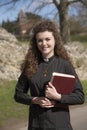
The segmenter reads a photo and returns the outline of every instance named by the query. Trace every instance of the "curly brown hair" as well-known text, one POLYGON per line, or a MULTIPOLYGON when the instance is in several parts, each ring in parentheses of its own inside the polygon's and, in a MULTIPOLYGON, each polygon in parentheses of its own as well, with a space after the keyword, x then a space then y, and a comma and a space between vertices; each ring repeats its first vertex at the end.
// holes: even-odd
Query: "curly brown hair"
POLYGON ((71 64, 71 60, 66 50, 63 45, 63 42, 61 38, 58 26, 54 21, 48 20, 42 20, 44 21, 40 21, 33 29, 32 33, 32 37, 30 41, 30 45, 27 53, 25 57, 25 59, 22 65, 21 64, 21 69, 25 74, 26 75, 29 77, 37 71, 38 66, 42 59, 42 57, 41 53, 38 48, 37 45, 36 41, 36 37, 37 33, 47 31, 52 32, 55 39, 55 46, 54 51, 55 55, 62 57, 62 58, 68 60, 71 64))

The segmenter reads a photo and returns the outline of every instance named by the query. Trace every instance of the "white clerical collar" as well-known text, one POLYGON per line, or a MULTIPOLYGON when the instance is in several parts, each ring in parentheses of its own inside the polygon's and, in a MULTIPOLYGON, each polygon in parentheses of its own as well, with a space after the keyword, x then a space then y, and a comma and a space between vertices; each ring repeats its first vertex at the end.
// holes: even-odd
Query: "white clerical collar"
POLYGON ((53 56, 49 58, 44 58, 44 60, 43 58, 44 62, 48 62, 53 60, 55 56, 53 54, 53 56))
POLYGON ((43 59, 45 62, 49 62, 49 58, 45 58, 43 59))

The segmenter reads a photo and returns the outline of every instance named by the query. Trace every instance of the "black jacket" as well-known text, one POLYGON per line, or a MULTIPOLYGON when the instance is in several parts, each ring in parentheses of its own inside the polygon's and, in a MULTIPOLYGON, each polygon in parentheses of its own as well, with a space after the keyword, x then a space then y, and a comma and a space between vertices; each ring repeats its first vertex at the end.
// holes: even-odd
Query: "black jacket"
POLYGON ((30 105, 29 118, 29 130, 36 130, 36 128, 39 128, 41 130, 72 130, 72 128, 70 122, 69 105, 82 104, 84 103, 84 95, 82 86, 80 81, 73 67, 70 63, 63 59, 55 56, 55 57, 50 58, 50 59, 48 62, 42 61, 39 66, 38 68, 38 72, 37 73, 33 75, 31 79, 29 79, 22 73, 20 76, 16 86, 15 95, 14 97, 17 102, 24 104, 30 105), (32 98, 35 97, 46 96, 44 95, 45 91, 45 85, 50 81, 51 77, 51 75, 53 71, 67 74, 71 74, 75 75, 77 79, 74 90, 70 95, 62 95, 61 101, 59 102, 57 102, 57 107, 49 108, 42 108, 38 105, 36 105, 32 104, 32 98), (44 69, 47 69, 48 73, 47 77, 44 77, 43 74, 44 69), (30 93, 28 96, 28 92, 30 89, 30 93))

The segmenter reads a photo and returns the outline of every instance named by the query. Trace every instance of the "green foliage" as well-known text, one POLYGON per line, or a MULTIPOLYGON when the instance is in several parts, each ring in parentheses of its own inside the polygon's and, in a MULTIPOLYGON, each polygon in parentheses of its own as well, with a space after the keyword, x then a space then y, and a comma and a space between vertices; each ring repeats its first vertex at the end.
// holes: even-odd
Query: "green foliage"
POLYGON ((70 17, 69 21, 70 23, 70 34, 73 35, 80 33, 83 31, 80 21, 75 19, 76 18, 70 17))
POLYGON ((11 21, 7 20, 6 23, 4 20, 2 23, 2 27, 4 28, 9 32, 15 35, 18 40, 23 41, 29 41, 30 35, 30 34, 32 27, 33 26, 39 21, 43 18, 42 17, 38 15, 32 13, 26 12, 23 13, 26 15, 26 19, 24 19, 25 22, 21 24, 21 19, 20 21, 19 15, 15 21, 11 21), (26 30, 26 33, 24 34, 22 34, 22 29, 26 30))
POLYGON ((87 34, 79 35, 80 34, 76 34, 71 36, 71 41, 78 41, 83 43, 87 43, 87 34))
POLYGON ((43 19, 42 18, 42 17, 36 14, 30 12, 26 12, 27 19, 32 19, 36 21, 37 20, 43 19))
POLYGON ((18 22, 16 21, 10 22, 12 21, 7 20, 9 21, 5 22, 3 20, 2 27, 4 28, 9 32, 13 34, 18 34, 20 30, 19 27, 18 22))
POLYGON ((72 35, 70 39, 72 40, 70 41, 77 41, 81 43, 85 48, 86 50, 87 48, 87 34, 74 34, 76 35, 72 35))

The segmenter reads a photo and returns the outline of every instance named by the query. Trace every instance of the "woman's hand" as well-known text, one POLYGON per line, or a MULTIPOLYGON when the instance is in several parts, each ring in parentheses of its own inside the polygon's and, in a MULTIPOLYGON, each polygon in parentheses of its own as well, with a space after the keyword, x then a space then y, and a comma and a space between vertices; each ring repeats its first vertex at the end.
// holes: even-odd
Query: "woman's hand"
POLYGON ((55 106, 55 101, 52 101, 48 99, 45 97, 34 97, 32 100, 33 104, 37 104, 44 108, 50 108, 55 106))
POLYGON ((61 99, 61 94, 58 93, 53 85, 49 82, 48 85, 46 85, 45 95, 47 98, 60 101, 61 99))

